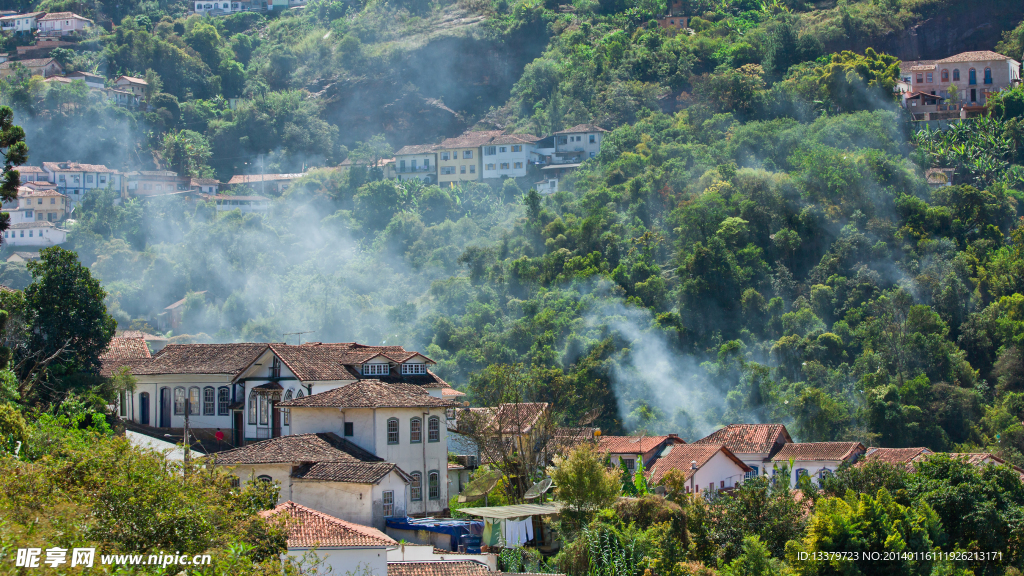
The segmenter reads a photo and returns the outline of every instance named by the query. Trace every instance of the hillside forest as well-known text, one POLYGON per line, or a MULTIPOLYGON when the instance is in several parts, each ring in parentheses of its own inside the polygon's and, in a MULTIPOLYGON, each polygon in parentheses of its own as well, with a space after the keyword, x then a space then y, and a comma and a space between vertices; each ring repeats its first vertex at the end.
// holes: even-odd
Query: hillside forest
MULTIPOLYGON (((145 77, 153 88, 151 112, 131 112, 92 100, 80 85, 44 84, 24 74, 0 78, 0 98, 24 129, 29 164, 65 157, 127 169, 171 168, 219 178, 258 170, 306 173, 278 196, 267 215, 219 212, 212 203, 168 198, 120 200, 112 190, 86 196, 65 245, 30 265, 2 264, 0 283, 25 292, 0 293, 12 355, 2 388, 23 426, 34 476, 0 475, 15 494, 29 493, 29 479, 68 500, 67 518, 117 501, 90 491, 112 461, 151 466, 112 436, 101 413, 122 381, 96 377, 96 356, 117 328, 155 331, 152 315, 184 297, 183 326, 165 335, 173 342, 353 341, 404 345, 437 361, 435 372, 478 403, 494 389, 494 365, 515 365, 528 376, 527 400, 550 402, 560 425, 591 423, 607 434, 677 434, 689 441, 734 422, 783 422, 797 441, 857 440, 868 446, 926 447, 938 452, 989 452, 1024 467, 1024 89, 1017 87, 989 100, 987 115, 939 131, 914 127, 893 96, 908 29, 989 20, 989 30, 936 49, 984 49, 1024 57, 1024 11, 1016 2, 932 0, 683 0, 693 32, 658 27, 653 18, 667 10, 660 0, 311 1, 301 10, 210 18, 187 14, 188 2, 19 1, 17 8, 74 9, 110 25, 61 56, 70 68, 145 77), (607 129, 599 156, 584 162, 553 195, 539 195, 528 182, 475 183, 449 188, 383 179, 379 168, 337 170, 338 163, 484 128, 545 135, 583 122, 607 129), (61 334, 49 289, 64 298, 62 272, 88 288, 88 346, 35 371, 31 362, 61 334), (929 186, 924 169, 954 168, 955 186, 929 186), (82 459, 94 467, 65 478, 60 462, 82 459), (82 455, 92 443, 111 452, 104 462, 82 455)), ((796 554, 842 541, 864 549, 906 541, 906 550, 1005 550, 1004 558, 974 565, 917 561, 858 565, 843 574, 1018 574, 1024 563, 1024 486, 1008 468, 979 469, 942 457, 916 469, 846 469, 831 483, 795 494, 766 482, 746 482, 735 497, 691 504, 679 491, 603 507, 579 526, 565 526, 574 543, 550 566, 525 557, 529 568, 580 574, 722 575, 839 574, 829 563, 796 562, 796 554)), ((204 497, 205 484, 185 485, 152 502, 151 510, 174 507, 171 499, 206 504, 201 516, 244 527, 212 545, 200 535, 180 546, 227 548, 218 561, 243 571, 280 570, 269 559, 280 535, 250 523, 267 494, 204 497)), ((81 536, 137 550, 113 523, 96 521, 81 536)), ((38 501, 7 499, 17 530, 26 530, 38 501)), ((169 547, 178 529, 169 521, 156 529, 169 547)))

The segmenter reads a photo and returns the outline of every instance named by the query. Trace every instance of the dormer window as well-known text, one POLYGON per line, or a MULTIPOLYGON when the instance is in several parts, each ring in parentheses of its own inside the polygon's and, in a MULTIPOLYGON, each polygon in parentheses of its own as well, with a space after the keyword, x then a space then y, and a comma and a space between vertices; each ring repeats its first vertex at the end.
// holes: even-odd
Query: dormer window
POLYGON ((385 363, 375 363, 373 364, 363 364, 363 375, 389 375, 389 364, 385 363))
POLYGON ((426 368, 424 363, 403 363, 402 366, 402 374, 414 375, 421 374, 426 374, 426 368))

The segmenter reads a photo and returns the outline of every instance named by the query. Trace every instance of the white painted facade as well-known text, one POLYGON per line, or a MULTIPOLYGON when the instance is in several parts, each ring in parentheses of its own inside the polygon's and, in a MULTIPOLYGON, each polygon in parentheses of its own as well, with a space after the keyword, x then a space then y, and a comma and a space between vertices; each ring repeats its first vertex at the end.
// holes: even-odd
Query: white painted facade
POLYGON ((505 144, 485 145, 481 147, 483 169, 482 178, 504 178, 509 177, 518 178, 526 176, 529 165, 529 160, 536 145, 525 143, 516 143, 512 144, 505 144))
POLYGON ((349 409, 292 407, 292 434, 333 432, 388 462, 394 463, 409 475, 420 478, 420 494, 417 498, 415 486, 411 486, 407 510, 408 514, 425 514, 438 513, 447 508, 448 496, 446 410, 438 408, 357 408, 349 409), (398 442, 389 442, 388 421, 397 421, 398 442), (414 419, 420 422, 420 442, 413 441, 412 427, 414 419), (436 442, 430 439, 431 419, 437 422, 436 442), (436 475, 436 489, 431 496, 431 474, 436 475))
MULTIPOLYGON (((822 478, 827 475, 835 472, 844 461, 842 460, 794 460, 791 468, 789 471, 791 487, 798 487, 797 480, 799 475, 809 475, 815 483, 819 485, 822 478)), ((775 467, 771 472, 774 476, 784 465, 788 466, 788 462, 774 462, 775 467)))
MULTIPOLYGON (((431 544, 415 544, 405 543, 388 550, 387 559, 391 562, 429 562, 466 560, 486 564, 491 572, 498 572, 497 559, 497 554, 470 554, 448 553, 435 553, 435 547, 431 544)), ((449 535, 443 535, 443 540, 450 540, 449 535)), ((442 542, 441 544, 447 546, 450 542, 442 542)))
POLYGON ((44 221, 37 221, 33 222, 25 221, 20 223, 11 224, 9 230, 4 232, 4 243, 10 246, 22 246, 47 247, 61 244, 66 240, 67 230, 56 227, 52 222, 44 221))
POLYGON ((230 468, 233 475, 237 476, 242 484, 259 479, 277 482, 280 486, 278 504, 291 501, 346 521, 373 527, 383 530, 385 517, 383 502, 385 492, 391 492, 393 505, 390 516, 404 516, 408 506, 408 484, 397 470, 393 470, 375 484, 300 479, 291 477, 292 463, 275 463, 271 464, 237 465, 230 468))
MULTIPOLYGON (((382 547, 372 548, 354 548, 321 546, 316 548, 315 553, 318 559, 322 561, 321 573, 338 575, 357 574, 361 576, 387 576, 388 549, 382 547)), ((309 552, 308 548, 288 548, 288 555, 295 559, 299 559, 309 552)))
POLYGON ((58 163, 43 162, 43 169, 47 174, 47 181, 56 184, 57 190, 67 196, 70 204, 74 206, 91 190, 109 188, 123 196, 123 174, 100 166, 70 164, 68 168, 59 167, 58 163))
POLYGON ((388 164, 389 177, 394 177, 401 181, 406 181, 414 179, 418 179, 425 183, 437 183, 437 169, 436 152, 425 152, 414 154, 396 154, 394 162, 388 164))
POLYGON ((572 152, 582 152, 582 159, 593 158, 600 152, 600 148, 604 133, 600 131, 583 131, 575 132, 559 133, 555 135, 555 145, 556 155, 561 153, 572 152))
POLYGON ((719 451, 702 466, 697 471, 692 477, 688 479, 686 485, 688 489, 698 492, 706 490, 716 491, 722 489, 734 488, 743 482, 745 471, 734 460, 729 458, 723 451, 719 451))

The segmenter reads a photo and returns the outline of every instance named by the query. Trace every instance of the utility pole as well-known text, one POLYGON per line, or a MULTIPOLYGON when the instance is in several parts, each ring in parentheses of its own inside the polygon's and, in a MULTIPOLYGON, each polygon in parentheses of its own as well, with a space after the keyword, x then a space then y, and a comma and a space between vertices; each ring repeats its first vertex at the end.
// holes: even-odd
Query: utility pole
POLYGON ((190 469, 191 460, 190 453, 189 431, 190 421, 189 419, 191 408, 190 398, 186 396, 185 403, 185 417, 183 434, 184 452, 184 474, 187 475, 190 469))

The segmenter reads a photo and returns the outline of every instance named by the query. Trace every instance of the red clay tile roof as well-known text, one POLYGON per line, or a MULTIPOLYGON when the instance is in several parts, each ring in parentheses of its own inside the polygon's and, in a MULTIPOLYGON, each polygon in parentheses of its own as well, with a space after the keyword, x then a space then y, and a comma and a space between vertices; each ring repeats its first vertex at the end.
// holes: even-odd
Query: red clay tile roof
POLYGON ((681 444, 673 446, 670 452, 656 461, 650 468, 649 477, 655 484, 659 483, 667 472, 672 469, 676 469, 683 473, 685 479, 689 479, 693 472, 690 464, 695 461, 698 470, 702 467, 716 454, 721 451, 725 455, 732 460, 745 472, 752 470, 741 461, 723 444, 695 444, 681 444))
POLYGON ((49 13, 45 16, 37 20, 42 21, 59 20, 68 19, 78 19, 87 21, 92 22, 92 20, 76 14, 72 12, 56 12, 54 13, 49 13))
POLYGON ((151 354, 147 345, 142 337, 129 336, 113 337, 107 348, 99 357, 100 360, 130 360, 144 358, 150 358, 151 354))
POLYGON ((608 132, 604 129, 592 124, 580 124, 571 128, 553 133, 556 134, 571 134, 589 132, 608 132))
POLYGON ((138 363, 133 366, 132 372, 136 375, 177 374, 226 374, 237 375, 249 366, 267 349, 268 344, 252 343, 238 343, 236 344, 169 344, 162 349, 150 360, 138 363))
POLYGON ((733 453, 750 454, 770 454, 775 447, 776 440, 781 434, 786 442, 793 442, 784 425, 778 424, 731 424, 693 443, 696 444, 706 443, 717 444, 725 444, 733 453))
POLYGON ((528 433, 550 407, 548 403, 501 403, 496 411, 492 411, 491 426, 500 428, 502 433, 511 434, 528 433))
MULTIPOLYGON (((669 436, 600 436, 598 444, 599 450, 613 454, 642 454, 654 449, 671 438, 673 438, 669 436)), ((672 441, 673 444, 685 442, 675 437, 678 442, 672 441)))
POLYGON ((42 168, 50 172, 94 172, 113 173, 117 171, 102 165, 81 164, 76 162, 42 162, 42 168))
POLYGON ((902 464, 907 464, 922 456, 930 455, 934 453, 926 448, 921 447, 911 448, 891 448, 869 447, 863 458, 857 462, 857 466, 861 466, 868 462, 882 462, 895 465, 902 464))
POLYGON ((99 357, 101 363, 100 372, 102 376, 108 377, 124 365, 132 366, 134 361, 148 359, 152 357, 143 337, 113 337, 107 348, 99 357))
POLYGON ((457 406, 455 402, 430 396, 421 386, 400 382, 385 382, 375 380, 361 380, 327 391, 279 403, 280 407, 300 408, 305 407, 371 408, 434 407, 439 408, 457 406))
POLYGON ((18 198, 33 197, 67 197, 67 195, 57 191, 55 187, 49 187, 29 186, 25 185, 18 188, 18 198))
POLYGON ((347 355, 343 349, 330 346, 323 346, 272 344, 271 348, 300 381, 357 380, 359 376, 345 367, 347 355))
POLYGON ((257 442, 241 447, 216 453, 215 460, 218 465, 260 464, 283 463, 340 462, 356 464, 361 463, 380 463, 381 459, 333 433, 320 433, 284 436, 257 442))
POLYGON ((442 561, 438 562, 389 562, 387 566, 387 576, 482 576, 491 574, 488 567, 481 563, 466 561, 442 561))
POLYGON ((317 547, 322 548, 347 547, 362 548, 395 546, 398 542, 374 528, 345 521, 288 500, 273 509, 260 512, 261 516, 267 519, 282 517, 287 529, 287 548, 308 548, 317 547))
POLYGON ((1010 60, 1013 58, 991 51, 986 50, 984 51, 973 51, 965 52, 942 59, 936 61, 937 64, 946 63, 975 62, 997 60, 1010 60))
POLYGON ((331 462, 322 461, 303 465, 297 468, 292 472, 291 477, 296 479, 353 483, 370 484, 376 483, 395 470, 408 482, 411 478, 395 464, 384 462, 375 463, 331 462))
POLYGON ((817 460, 834 461, 850 459, 865 451, 864 446, 858 442, 815 442, 813 443, 788 443, 770 460, 774 461, 787 461, 791 459, 799 461, 817 460))

